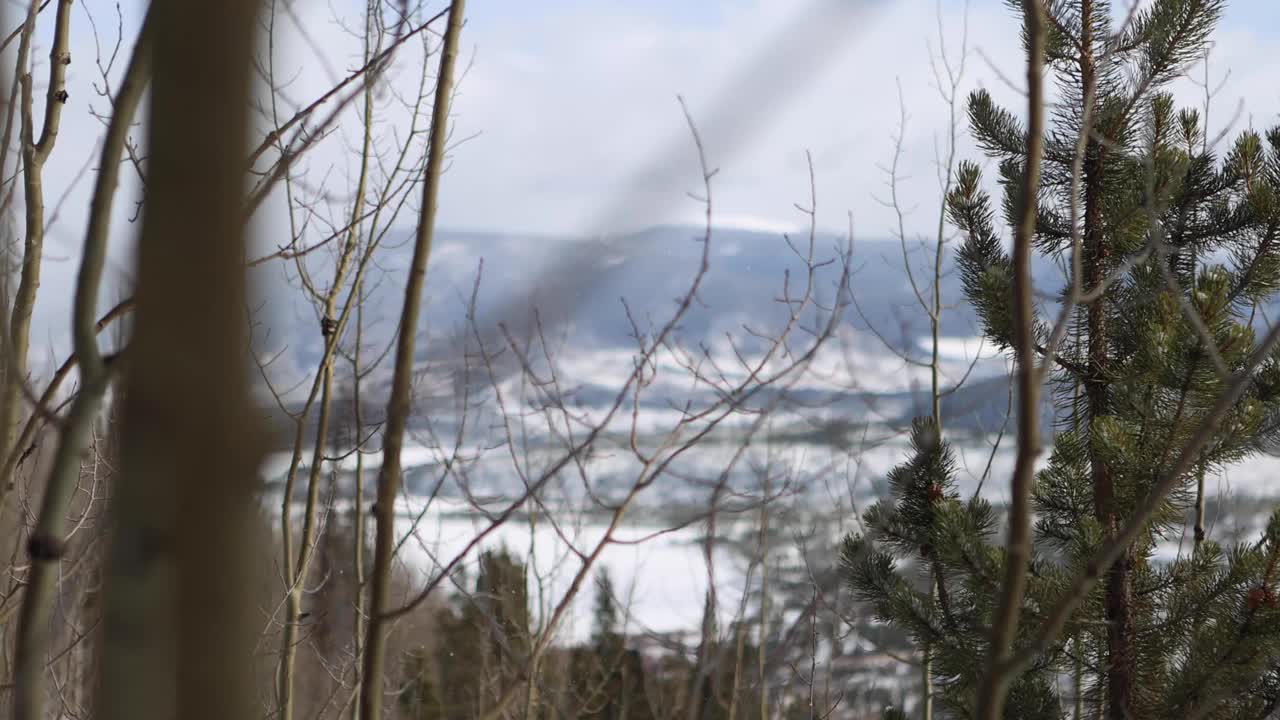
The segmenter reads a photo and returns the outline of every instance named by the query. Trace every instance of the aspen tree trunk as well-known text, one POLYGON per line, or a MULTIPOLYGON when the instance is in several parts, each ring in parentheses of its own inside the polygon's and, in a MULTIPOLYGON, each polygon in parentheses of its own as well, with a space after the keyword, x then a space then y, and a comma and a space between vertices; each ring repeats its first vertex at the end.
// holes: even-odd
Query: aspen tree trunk
POLYGON ((154 0, 150 9, 155 35, 148 150, 149 189, 138 253, 136 316, 126 378, 121 478, 116 491, 108 575, 104 583, 103 654, 96 717, 102 720, 224 720, 259 716, 252 702, 252 597, 248 594, 256 472, 264 442, 250 407, 245 361, 244 163, 257 3, 252 0, 194 3, 154 0))
MULTIPOLYGON (((282 520, 285 569, 287 586, 278 680, 279 715, 282 720, 293 720, 296 704, 294 694, 295 668, 303 594, 312 557, 319 540, 316 536, 320 485, 332 414, 334 366, 338 347, 346 327, 347 312, 339 313, 339 301, 352 267, 353 258, 360 256, 360 220, 365 206, 372 150, 373 130, 374 74, 365 74, 364 82, 362 125, 363 132, 358 179, 347 232, 332 284, 324 298, 322 329, 326 344, 319 366, 319 396, 318 418, 308 479, 308 488, 300 550, 295 562, 289 518, 292 502, 292 492, 286 492, 282 502, 282 520)), ((366 65, 377 51, 373 46, 374 21, 379 8, 374 4, 366 7, 366 44, 364 60, 366 65)), ((359 548, 363 535, 363 520, 357 510, 355 532, 359 548)), ((360 272, 350 292, 354 298, 360 291, 363 276, 360 272)), ((359 618, 363 610, 357 599, 355 624, 359 635, 362 624, 359 618)), ((299 421, 299 428, 305 427, 310 407, 309 401, 299 421)), ((358 567, 357 596, 361 593, 363 567, 358 567)), ((362 459, 357 451, 358 473, 363 474, 362 459)), ((359 676, 359 641, 357 641, 357 683, 359 676)), ((359 704, 353 703, 353 715, 358 718, 359 704)), ((356 439, 360 436, 358 409, 356 439)), ((361 256, 360 263, 369 262, 366 256, 361 256)), ((295 449, 295 458, 301 452, 301 447, 295 449)))
MULTIPOLYGON (((364 559, 366 540, 363 503, 364 483, 364 455, 360 446, 364 433, 364 424, 361 388, 363 370, 361 361, 364 321, 364 288, 362 275, 357 278, 352 292, 355 296, 356 318, 354 345, 351 358, 353 393, 353 433, 356 462, 353 495, 353 534, 354 596, 353 600, 354 620, 353 626, 354 668, 354 680, 357 691, 361 684, 365 623, 365 578, 364 559)), ((358 220, 363 212, 371 149, 373 114, 373 85, 366 81, 364 96, 364 144, 362 149, 360 177, 351 215, 352 231, 358 241, 358 220)), ((366 64, 373 53, 374 18, 379 6, 376 2, 370 2, 366 10, 366 64)), ((360 702, 351 702, 351 720, 360 720, 360 702)))
POLYGON ((114 376, 97 348, 96 331, 97 299, 106 256, 109 225, 124 144, 150 72, 151 23, 145 20, 115 99, 113 112, 103 145, 77 283, 73 314, 74 352, 80 368, 80 388, 67 415, 39 511, 37 524, 28 541, 30 566, 18 630, 14 684, 14 717, 20 720, 38 720, 43 717, 44 685, 50 630, 50 617, 56 598, 68 506, 80 478, 82 455, 87 448, 102 401, 114 376))
POLYGON ((375 548, 361 686, 360 713, 365 720, 376 720, 381 717, 383 693, 382 682, 385 645, 385 624, 394 544, 395 502, 402 477, 400 454, 411 409, 411 388, 417 331, 423 287, 434 234, 434 226, 445 147, 455 65, 466 0, 453 0, 444 37, 431 121, 429 150, 425 175, 422 207, 400 321, 392 384, 383 439, 383 462, 379 471, 375 548))
MULTIPOLYGON (((284 543, 287 582, 286 609, 279 673, 279 706, 281 720, 293 720, 295 706, 293 689, 294 673, 302 597, 310 565, 318 543, 317 530, 320 488, 332 413, 333 375, 335 356, 345 325, 346 314, 337 320, 338 302, 359 244, 357 219, 364 201, 368 172, 371 137, 370 105, 366 97, 364 144, 351 228, 345 240, 332 285, 324 299, 322 330, 326 345, 318 371, 320 375, 318 418, 308 479, 308 488, 301 545, 295 565, 289 539, 284 543)), ((287 518, 292 503, 291 493, 285 493, 282 511, 287 518)), ((298 419, 300 425, 305 425, 307 414, 298 419)), ((290 524, 284 523, 287 532, 290 524)))
MULTIPOLYGON (((8 322, 9 340, 6 348, 5 381, 0 390, 0 459, 19 449, 12 446, 22 414, 21 384, 27 382, 27 359, 32 315, 40 282, 44 234, 44 201, 43 168, 56 143, 63 108, 69 99, 65 86, 67 67, 70 63, 69 36, 72 0, 57 0, 54 34, 49 57, 49 77, 43 121, 37 139, 33 109, 34 102, 31 75, 26 71, 40 0, 32 0, 21 36, 18 53, 19 111, 21 121, 20 140, 24 202, 24 243, 20 279, 8 322)), ((12 478, 0 478, 0 499, 7 491, 12 478)))
MULTIPOLYGON (((362 380, 361 347, 363 339, 364 311, 363 282, 358 280, 354 291, 357 295, 357 312, 355 342, 352 358, 353 378, 354 431, 353 435, 356 444, 353 498, 353 534, 354 592, 353 655, 355 685, 358 691, 362 684, 364 637, 366 623, 365 590, 365 569, 366 529, 363 504, 364 484, 364 464, 363 453, 359 446, 363 438, 364 424, 361 388, 362 380)), ((351 702, 351 720, 360 720, 360 702, 351 702)))
MULTIPOLYGON (((769 564, 769 519, 767 506, 762 506, 760 514, 760 523, 761 591, 759 637, 757 651, 757 674, 759 685, 759 720, 766 720, 770 717, 769 706, 769 686, 767 674, 767 655, 770 603, 769 564)), ((769 497, 770 489, 769 477, 766 472, 762 489, 762 496, 769 497)))
POLYGON ((1004 716, 1005 702, 1014 677, 1009 663, 1017 633, 1032 548, 1031 499, 1036 460, 1040 452, 1039 405, 1039 377, 1034 346, 1034 303, 1031 264, 1044 140, 1044 104, 1043 71, 1045 58, 1046 20, 1042 0, 1023 0, 1028 59, 1026 75, 1028 108, 1026 140, 1026 165, 1023 169, 1015 211, 1016 221, 1013 254, 1013 308, 1018 396, 1017 450, 1010 494, 1009 526, 1005 548, 1005 564, 1000 596, 992 623, 990 646, 978 692, 976 717, 980 720, 996 720, 1004 716))

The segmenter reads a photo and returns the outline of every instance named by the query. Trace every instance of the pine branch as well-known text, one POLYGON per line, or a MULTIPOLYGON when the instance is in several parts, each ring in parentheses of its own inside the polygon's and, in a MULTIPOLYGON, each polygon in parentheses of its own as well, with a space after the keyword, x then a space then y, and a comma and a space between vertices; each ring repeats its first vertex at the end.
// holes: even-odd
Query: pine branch
POLYGON ((1084 573, 1077 576, 1071 585, 1070 590, 1048 615, 1047 619, 1037 631, 1032 642, 1015 654, 1006 665, 1006 672, 1015 672, 1028 666, 1033 659, 1047 648, 1102 575, 1121 554, 1126 551, 1152 518, 1160 504, 1169 494, 1219 428, 1220 424, 1249 386, 1253 372, 1280 344, 1280 324, 1273 327, 1244 368, 1236 373, 1233 380, 1201 422, 1190 441, 1185 445, 1171 469, 1164 473, 1138 505, 1120 533, 1093 554, 1084 573))

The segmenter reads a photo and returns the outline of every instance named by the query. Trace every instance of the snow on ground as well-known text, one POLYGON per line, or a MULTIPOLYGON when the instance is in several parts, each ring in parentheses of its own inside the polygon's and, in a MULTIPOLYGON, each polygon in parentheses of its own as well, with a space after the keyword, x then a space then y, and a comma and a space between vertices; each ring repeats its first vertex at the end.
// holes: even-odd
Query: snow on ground
MULTIPOLYGON (((813 361, 809 374, 799 386, 804 387, 812 385, 820 389, 839 387, 882 393, 911 391, 929 387, 931 368, 908 362, 897 354, 886 350, 883 342, 874 333, 841 326, 830 341, 822 347, 813 361)), ((967 377, 972 380, 1007 374, 1008 369, 1005 357, 988 343, 976 338, 940 338, 939 356, 940 372, 944 385, 954 384, 967 377)), ((911 358, 917 361, 927 361, 929 354, 926 346, 918 344, 911 358)))
MULTIPOLYGON (((931 369, 906 361, 896 353, 887 351, 881 339, 872 333, 840 325, 796 379, 793 388, 823 391, 847 390, 889 393, 910 391, 929 386, 931 369)), ((765 370, 758 377, 768 377, 794 363, 796 357, 776 352, 767 362, 764 353, 743 351, 744 338, 717 336, 706 340, 702 348, 685 348, 693 354, 678 358, 665 348, 654 356, 656 376, 646 392, 652 395, 670 394, 678 396, 694 388, 686 365, 706 359, 701 371, 723 383, 742 383, 761 367, 765 370)), ((601 388, 619 388, 635 367, 635 348, 579 349, 556 357, 557 372, 562 381, 601 388)), ((954 384, 965 378, 978 379, 1008 373, 1008 364, 1003 354, 979 337, 939 338, 939 365, 944 384, 954 384)), ((929 350, 920 344, 911 355, 915 361, 928 360, 929 350)), ((810 336, 797 330, 792 349, 805 346, 810 336)), ((514 396, 518 380, 508 380, 504 392, 510 397, 514 396)))
MULTIPOLYGON (((617 543, 606 546, 594 568, 607 567, 624 611, 628 632, 679 632, 698 627, 708 584, 707 571, 696 527, 663 533, 664 527, 639 521, 625 524, 615 535, 617 543)), ((583 564, 573 550, 588 554, 601 542, 606 530, 604 524, 554 525, 548 520, 533 522, 523 518, 504 524, 487 537, 480 547, 486 549, 508 548, 515 556, 527 558, 530 596, 535 622, 547 621, 583 564)), ((465 512, 466 506, 437 499, 427 507, 413 500, 398 505, 397 533, 409 536, 401 555, 423 583, 460 552, 489 524, 485 517, 465 512)), ((741 563, 721 550, 713 554, 722 620, 727 622, 735 612, 746 580, 741 563)), ((589 574, 559 628, 557 638, 568 641, 584 641, 591 633, 591 605, 595 594, 594 572, 589 574)), ((467 566, 473 570, 479 551, 469 553, 467 566)))
MULTIPOLYGON (((686 632, 698 626, 708 583, 700 538, 701 524, 671 531, 659 518, 659 509, 694 504, 708 492, 675 477, 661 479, 642 496, 637 511, 617 530, 616 541, 604 549, 596 567, 608 567, 627 615, 629 632, 686 632)), ((486 537, 480 548, 494 549, 505 546, 515 554, 529 559, 530 594, 535 620, 546 620, 582 565, 578 553, 590 553, 605 534, 602 515, 552 509, 559 522, 515 518, 486 537)), ((885 473, 909 455, 905 438, 897 437, 854 447, 846 454, 823 445, 798 443, 760 451, 777 453, 795 476, 807 480, 807 495, 795 501, 813 503, 813 507, 856 507, 860 512, 876 497, 885 473)), ((456 494, 443 494, 428 503, 420 497, 401 500, 397 531, 409 537, 402 551, 406 564, 418 573, 420 582, 431 576, 488 526, 484 517, 470 509, 456 494)), ((986 470, 982 494, 999 505, 1007 499, 1008 478, 1013 467, 1013 438, 1007 435, 993 456, 989 443, 956 444, 959 491, 967 496, 974 491, 986 470)), ((1208 486, 1218 497, 1274 497, 1280 493, 1280 459, 1258 454, 1208 479, 1208 486)), ((722 627, 732 619, 746 585, 744 560, 720 549, 713 555, 722 627)), ((597 453, 584 466, 593 483, 631 483, 636 468, 634 459, 622 450, 597 453)), ((582 640, 589 635, 594 578, 588 575, 559 629, 560 640, 582 640)), ((500 449, 484 459, 489 465, 475 475, 483 478, 485 492, 512 499, 519 485, 509 468, 510 456, 500 449)), ((711 443, 689 452, 681 469, 705 477, 724 467, 735 448, 732 443, 711 443)), ((405 451, 406 477, 436 474, 437 452, 412 446, 405 451)), ((1189 551, 1190 541, 1171 540, 1157 548, 1157 558, 1167 560, 1189 551)), ((288 467, 287 453, 272 456, 264 470, 269 477, 280 477, 288 467)), ((574 468, 556 492, 564 494, 580 482, 574 468)), ((1256 523, 1266 520, 1263 515, 1231 518, 1230 523, 1256 523)), ((468 554, 467 565, 473 569, 479 551, 468 554)), ((567 508, 576 507, 573 496, 565 495, 567 508)), ((370 467, 377 466, 377 455, 368 458, 370 467)), ((1047 463, 1048 450, 1039 459, 1047 463)))

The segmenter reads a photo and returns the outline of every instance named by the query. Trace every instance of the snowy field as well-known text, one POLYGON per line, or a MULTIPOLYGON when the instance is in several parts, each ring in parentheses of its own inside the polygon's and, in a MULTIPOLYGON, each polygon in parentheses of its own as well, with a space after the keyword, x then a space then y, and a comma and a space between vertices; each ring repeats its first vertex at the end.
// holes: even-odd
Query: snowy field
MULTIPOLYGON (((707 489, 688 482, 688 477, 722 467, 733 447, 712 445, 693 452, 682 477, 663 478, 642 495, 596 563, 611 572, 629 633, 690 631, 698 626, 708 585, 708 569, 701 540, 704 526, 699 523, 673 529, 672 508, 706 503, 707 489)), ((592 553, 606 531, 604 513, 581 513, 580 474, 574 469, 564 481, 550 487, 553 500, 544 506, 550 515, 519 515, 492 532, 468 555, 466 565, 472 570, 479 550, 504 547, 529 562, 530 602, 535 622, 546 622, 581 567, 581 556, 592 553)), ((406 493, 397 505, 399 535, 406 538, 400 554, 406 565, 424 583, 490 525, 488 519, 469 504, 449 481, 439 483, 440 472, 429 450, 420 447, 406 450, 406 482, 433 487, 435 497, 406 493)), ((904 439, 895 439, 842 453, 819 445, 795 444, 783 453, 796 480, 796 493, 786 499, 792 507, 808 505, 848 517, 836 533, 857 529, 853 508, 864 509, 882 492, 878 480, 909 453, 904 439)), ((981 493, 997 505, 1004 502, 1013 461, 1011 440, 1008 436, 993 455, 990 444, 956 447, 960 492, 971 494, 986 471, 981 493)), ((1216 498, 1268 498, 1280 495, 1277 479, 1280 459, 1258 455, 1207 480, 1216 498)), ((712 556, 722 628, 738 613, 746 580, 746 559, 719 548, 712 556)), ((510 472, 509 457, 496 453, 490 467, 483 459, 469 473, 490 502, 489 511, 502 507, 520 486, 510 472)), ((589 636, 594 577, 588 576, 557 629, 560 640, 580 640, 589 636)), ((585 463, 583 473, 601 488, 630 481, 634 469, 622 453, 604 453, 585 463)), ((1226 519, 1210 516, 1211 534, 1221 537, 1231 530, 1225 524, 1256 525, 1265 519, 1265 507, 1226 519)), ((1189 535, 1160 545, 1156 556, 1166 561, 1190 550, 1189 535)), ((267 470, 284 474, 288 456, 275 456, 267 470)), ((735 481, 749 486, 754 480, 746 469, 735 481)), ((377 457, 371 455, 368 484, 372 484, 377 457)), ((797 558, 797 548, 774 548, 797 558)), ((778 464, 778 452, 761 450, 778 464)), ((737 520, 747 524, 754 516, 737 520)))
MULTIPOLYGON (((606 568, 613 579, 627 633, 672 633, 698 628, 708 585, 708 573, 697 527, 667 532, 663 526, 638 521, 625 524, 594 566, 606 568)), ((603 538, 606 528, 601 523, 574 526, 524 519, 506 524, 486 537, 485 548, 504 547, 528 562, 530 601, 533 621, 540 626, 548 620, 582 566, 574 550, 589 554, 603 538)), ((411 537, 402 550, 404 563, 417 570, 422 583, 489 525, 485 519, 473 513, 458 514, 463 505, 438 500, 427 511, 411 502, 403 505, 396 530, 411 537)), ((717 550, 713 556, 722 623, 731 619, 741 600, 746 570, 741 560, 717 550)), ((558 639, 577 642, 588 638, 591 631, 591 605, 595 590, 594 577, 590 575, 558 628, 558 639)))

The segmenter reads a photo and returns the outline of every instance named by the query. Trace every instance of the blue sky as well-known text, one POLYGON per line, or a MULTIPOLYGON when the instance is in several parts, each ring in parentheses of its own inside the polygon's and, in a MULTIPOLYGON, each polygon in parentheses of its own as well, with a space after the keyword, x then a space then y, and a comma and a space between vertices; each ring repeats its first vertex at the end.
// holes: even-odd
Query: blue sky
MULTIPOLYGON (((1002 77, 1018 79, 1017 22, 1000 0, 502 0, 471 1, 464 41, 472 63, 455 106, 455 132, 476 138, 458 148, 440 212, 441 224, 462 228, 578 234, 698 218, 699 208, 684 195, 700 183, 676 94, 684 96, 704 135, 712 163, 722 168, 715 187, 718 208, 726 221, 780 228, 802 221, 791 205, 807 196, 806 150, 813 152, 823 224, 843 228, 848 212, 866 235, 884 235, 897 218, 881 203, 899 109, 899 86, 908 110, 899 190, 925 229, 936 212, 935 144, 946 141, 947 111, 934 88, 929 56, 939 53, 937 16, 943 16, 951 58, 957 59, 963 18, 968 14, 968 52, 962 91, 983 85, 1012 105, 1018 96, 1002 77)), ((1212 113, 1225 123, 1242 98, 1248 98, 1239 124, 1273 124, 1280 109, 1280 1, 1233 0, 1221 26, 1211 68, 1216 82, 1230 72, 1212 113)), ((292 0, 309 42, 284 23, 278 60, 282 73, 299 75, 291 94, 300 99, 322 91, 331 71, 340 74, 357 65, 358 43, 338 28, 335 19, 357 24, 363 2, 292 0)), ((70 131, 61 139, 49 173, 69 185, 81 172, 101 127, 87 113, 96 72, 89 62, 76 62, 71 73, 70 131)), ((96 54, 85 13, 93 11, 105 47, 114 39, 115 17, 105 4, 78 4, 73 26, 76 59, 96 54)), ((124 2, 126 45, 131 41, 142 3, 124 2)), ((1200 91, 1185 81, 1182 94, 1191 101, 1200 91)), ((962 136, 962 155, 977 155, 962 136)), ((342 149, 335 147, 329 162, 339 163, 342 149)))
MULTIPOLYGON (((892 159, 891 135, 898 121, 898 86, 908 107, 901 186, 910 221, 927 229, 936 214, 935 143, 946 141, 947 112, 933 88, 929 56, 938 52, 936 15, 942 14, 954 60, 967 5, 959 0, 830 1, 760 0, 632 2, 555 1, 481 4, 468 28, 477 63, 458 103, 458 123, 483 134, 459 153, 455 176, 447 186, 443 223, 482 228, 500 218, 512 229, 591 233, 659 221, 695 220, 700 209, 683 197, 698 181, 675 95, 686 97, 721 173, 716 186, 718 206, 727 222, 782 228, 803 221, 791 205, 808 195, 804 151, 815 157, 822 223, 839 228, 850 211, 862 233, 886 235, 897 218, 880 202, 887 194, 882 166, 892 159), (787 48, 761 69, 757 60, 779 44, 780 34, 787 48), (477 196, 488 196, 483 214, 467 210, 477 196), (727 88, 736 102, 724 103, 727 88)), ((1215 84, 1229 72, 1212 114, 1225 124, 1241 98, 1248 98, 1238 125, 1274 123, 1280 100, 1275 53, 1280 4, 1269 0, 1235 0, 1224 17, 1210 68, 1215 84)), ((1018 95, 1001 77, 1018 78, 1017 23, 1000 0, 975 0, 968 4, 969 50, 963 89, 984 86, 1013 105, 1018 95)), ((1199 90, 1184 81, 1180 95, 1197 103, 1199 90)), ((961 136, 962 155, 977 155, 961 136)))
MULTIPOLYGON (((952 61, 958 61, 960 30, 968 17, 968 51, 961 91, 984 86, 1009 105, 1019 104, 1018 91, 1002 78, 1019 78, 1018 22, 999 0, 715 0, 472 0, 463 41, 471 64, 454 107, 455 133, 475 137, 457 148, 444 186, 439 223, 454 228, 571 235, 607 233, 655 223, 700 221, 701 207, 685 194, 700 187, 697 163, 676 97, 682 94, 703 134, 711 164, 720 170, 714 185, 716 218, 724 224, 780 230, 805 222, 793 203, 808 204, 807 150, 814 158, 820 224, 843 230, 851 213, 859 236, 884 238, 893 230, 897 216, 881 202, 888 196, 884 166, 892 160, 900 93, 907 110, 899 186, 908 234, 930 233, 938 213, 937 146, 947 140, 947 109, 935 90, 930 60, 939 50, 937 17, 941 16, 952 61)), ((47 249, 46 289, 39 314, 62 321, 80 240, 100 125, 87 110, 106 106, 93 90, 95 46, 86 17, 93 12, 105 51, 115 39, 114 8, 105 3, 77 3, 73 23, 73 59, 63 132, 46 172, 51 211, 65 194, 47 249)), ((1211 72, 1215 83, 1227 77, 1211 115, 1216 130, 1245 102, 1233 128, 1274 124, 1280 107, 1280 1, 1233 0, 1216 37, 1211 72)), ((284 27, 277 57, 281 72, 298 76, 290 94, 301 100, 323 92, 331 75, 358 66, 359 44, 335 24, 335 18, 358 25, 363 2, 294 0, 291 5, 307 36, 284 27)), ((312 170, 343 173, 346 154, 339 139, 312 159, 312 170)), ((126 219, 131 189, 126 186, 113 243, 119 269, 133 229, 126 219)), ((123 4, 125 52, 137 25, 142 5, 134 0, 123 4)), ((36 52, 38 80, 47 57, 47 20, 36 52)), ((1178 93, 1186 102, 1198 102, 1200 90, 1184 80, 1178 93)), ((979 157, 960 127, 960 156, 979 157)), ((260 227, 282 221, 269 207, 260 227)), ((0 62, 11 62, 12 46, 0 62)))

